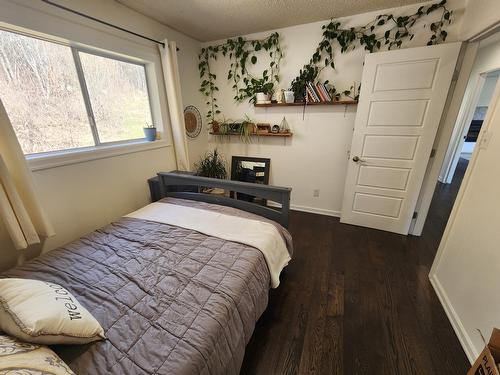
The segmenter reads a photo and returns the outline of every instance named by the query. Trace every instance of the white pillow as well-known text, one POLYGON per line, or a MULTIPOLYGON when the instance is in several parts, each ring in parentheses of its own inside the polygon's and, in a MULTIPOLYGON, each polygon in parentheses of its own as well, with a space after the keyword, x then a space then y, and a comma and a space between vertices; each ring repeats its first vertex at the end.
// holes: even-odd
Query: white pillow
POLYGON ((0 330, 5 332, 24 341, 42 344, 83 344, 105 338, 103 329, 94 317, 64 288, 56 284, 36 280, 9 278, 0 280, 0 330))
POLYGON ((21 342, 8 336, 0 334, 0 374, 40 374, 63 375, 74 375, 73 371, 51 350, 47 347, 39 345, 21 342))

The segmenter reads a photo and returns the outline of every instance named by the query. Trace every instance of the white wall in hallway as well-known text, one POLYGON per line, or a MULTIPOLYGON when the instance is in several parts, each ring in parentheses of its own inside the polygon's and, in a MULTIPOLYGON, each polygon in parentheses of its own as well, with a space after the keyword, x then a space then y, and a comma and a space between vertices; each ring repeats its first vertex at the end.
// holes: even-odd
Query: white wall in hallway
POLYGON ((500 176, 497 172, 500 158, 500 87, 497 86, 496 96, 490 107, 490 111, 484 123, 482 132, 488 131, 490 140, 486 149, 480 149, 477 145, 465 175, 430 274, 431 280, 470 360, 474 361, 483 348, 484 343, 478 330, 488 340, 493 327, 500 327, 500 301, 497 297, 500 293, 500 253, 498 245, 500 241, 500 195, 498 191, 500 176))
POLYGON ((493 95, 498 79, 498 73, 494 75, 488 75, 488 76, 485 80, 485 82, 481 92, 477 106, 482 107, 480 106, 484 106, 486 107, 489 105, 493 95))

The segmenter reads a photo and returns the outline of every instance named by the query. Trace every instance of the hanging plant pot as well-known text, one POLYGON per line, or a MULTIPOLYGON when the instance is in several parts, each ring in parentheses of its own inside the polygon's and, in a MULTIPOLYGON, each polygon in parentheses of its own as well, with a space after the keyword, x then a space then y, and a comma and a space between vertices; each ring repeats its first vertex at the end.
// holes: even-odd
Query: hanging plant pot
POLYGON ((144 128, 143 128, 145 136, 145 139, 148 141, 155 141, 157 136, 157 129, 154 127, 146 127, 144 128))

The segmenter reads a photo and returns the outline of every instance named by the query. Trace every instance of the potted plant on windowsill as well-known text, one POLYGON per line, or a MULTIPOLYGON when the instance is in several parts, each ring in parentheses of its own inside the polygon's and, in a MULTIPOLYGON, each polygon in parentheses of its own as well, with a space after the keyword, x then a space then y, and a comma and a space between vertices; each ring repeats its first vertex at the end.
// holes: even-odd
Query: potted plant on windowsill
POLYGON ((145 138, 148 141, 155 141, 157 137, 157 130, 155 126, 155 125, 146 123, 146 126, 142 129, 144 130, 145 138))

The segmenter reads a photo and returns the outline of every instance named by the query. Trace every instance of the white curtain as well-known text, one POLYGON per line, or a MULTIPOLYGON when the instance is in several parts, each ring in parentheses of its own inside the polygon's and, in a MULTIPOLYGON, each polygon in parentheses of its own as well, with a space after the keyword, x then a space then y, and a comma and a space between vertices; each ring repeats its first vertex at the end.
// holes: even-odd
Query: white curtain
POLYGON ((175 157, 177 160, 177 169, 181 171, 189 171, 190 169, 188 150, 186 138, 186 130, 184 122, 184 112, 182 102, 181 82, 179 76, 179 65, 177 62, 177 46, 175 42, 169 42, 166 38, 163 42, 165 46, 159 45, 161 60, 163 71, 163 78, 165 81, 165 87, 167 91, 168 109, 170 116, 170 124, 172 128, 172 135, 175 151, 175 157))
POLYGON ((177 163, 178 170, 185 171, 189 171, 190 169, 183 111, 182 95, 181 90, 177 57, 177 49, 175 41, 163 40, 165 46, 159 45, 161 60, 167 96, 172 132, 173 141, 177 163))
POLYGON ((20 250, 40 242, 40 236, 49 237, 55 234, 52 226, 35 194, 34 181, 19 143, 10 122, 3 104, 0 99, 0 216, 16 248, 20 250))

